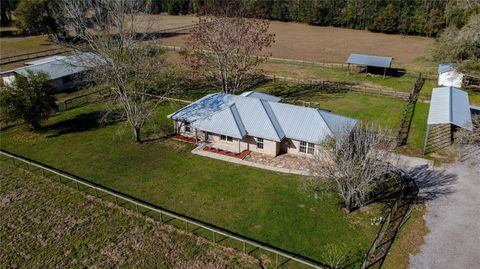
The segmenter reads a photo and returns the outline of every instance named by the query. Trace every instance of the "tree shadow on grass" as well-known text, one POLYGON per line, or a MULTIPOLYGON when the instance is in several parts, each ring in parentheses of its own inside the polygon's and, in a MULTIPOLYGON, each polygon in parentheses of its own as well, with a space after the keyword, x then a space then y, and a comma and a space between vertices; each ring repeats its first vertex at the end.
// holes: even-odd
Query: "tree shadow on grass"
POLYGON ((342 82, 331 82, 333 83, 307 84, 282 84, 277 86, 273 89, 268 92, 268 93, 278 97, 287 98, 306 98, 312 96, 318 96, 318 93, 322 95, 318 97, 324 98, 323 97, 330 99, 335 98, 341 98, 344 94, 348 92, 350 84, 342 82))
POLYGON ((52 134, 48 135, 47 138, 57 137, 65 134, 82 132, 92 130, 122 121, 122 119, 113 117, 106 120, 104 119, 105 114, 104 112, 96 111, 94 112, 86 113, 78 115, 73 118, 57 122, 53 124, 46 126, 41 130, 44 132, 52 132, 52 134))

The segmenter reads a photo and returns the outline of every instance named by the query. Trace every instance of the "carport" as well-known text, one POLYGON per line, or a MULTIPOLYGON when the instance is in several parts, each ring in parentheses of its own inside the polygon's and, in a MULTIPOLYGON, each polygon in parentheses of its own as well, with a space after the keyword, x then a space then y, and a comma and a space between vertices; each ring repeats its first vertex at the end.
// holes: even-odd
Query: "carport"
POLYGON ((368 67, 370 67, 383 68, 384 72, 383 73, 383 78, 385 78, 387 69, 391 67, 391 65, 393 58, 391 57, 379 56, 360 54, 350 54, 350 55, 346 62, 348 65, 348 69, 350 72, 350 65, 364 66, 365 68, 365 72, 367 75, 368 71, 368 67))

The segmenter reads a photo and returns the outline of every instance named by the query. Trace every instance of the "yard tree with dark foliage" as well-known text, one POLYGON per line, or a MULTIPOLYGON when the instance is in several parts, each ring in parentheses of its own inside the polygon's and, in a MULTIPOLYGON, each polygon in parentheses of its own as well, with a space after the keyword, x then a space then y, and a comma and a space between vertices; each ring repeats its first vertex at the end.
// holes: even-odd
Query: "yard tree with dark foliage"
POLYGON ((50 84, 48 75, 44 73, 34 73, 29 71, 26 76, 17 76, 15 80, 11 83, 6 85, 2 82, 0 93, 1 108, 2 114, 8 120, 13 122, 22 119, 36 130, 41 129, 41 121, 49 116, 57 107, 54 96, 53 95, 54 89, 50 84))

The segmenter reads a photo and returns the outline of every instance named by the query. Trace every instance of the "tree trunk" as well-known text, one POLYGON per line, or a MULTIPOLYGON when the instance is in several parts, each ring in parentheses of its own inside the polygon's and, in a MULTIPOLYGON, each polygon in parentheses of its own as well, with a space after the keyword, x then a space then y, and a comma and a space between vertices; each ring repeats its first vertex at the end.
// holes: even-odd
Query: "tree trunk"
POLYGON ((140 144, 142 142, 141 139, 140 132, 140 128, 136 127, 134 127, 135 142, 138 144, 140 144))

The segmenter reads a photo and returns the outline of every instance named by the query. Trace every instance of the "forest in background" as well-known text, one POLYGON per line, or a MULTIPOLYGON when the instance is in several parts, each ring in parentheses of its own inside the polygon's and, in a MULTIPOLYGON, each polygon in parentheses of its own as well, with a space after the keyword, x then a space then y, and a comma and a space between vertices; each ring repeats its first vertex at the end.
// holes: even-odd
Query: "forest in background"
MULTIPOLYGON (((378 0, 245 0, 244 2, 248 9, 266 19, 307 23, 313 25, 342 27, 356 29, 360 29, 393 34, 417 35, 435 37, 446 27, 453 26, 460 28, 467 23, 470 16, 480 13, 480 1, 476 0, 378 0)), ((151 12, 158 13, 166 12, 172 15, 181 15, 199 13, 205 5, 225 5, 229 0, 154 0, 151 12)))
MULTIPOLYGON (((446 27, 453 26, 460 28, 467 23, 470 16, 480 13, 480 0, 337 0, 242 0, 243 4, 254 14, 266 19, 284 21, 299 22, 323 26, 332 26, 367 30, 392 34, 417 35, 435 37, 446 27)), ((151 0, 151 11, 155 14, 166 13, 174 15, 199 14, 206 5, 221 6, 231 4, 232 0, 151 0)), ((13 12, 21 0, 1 0, 1 22, 4 26, 11 22, 13 12)), ((34 5, 43 4, 47 7, 57 0, 29 0, 34 5)))

